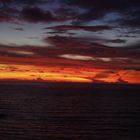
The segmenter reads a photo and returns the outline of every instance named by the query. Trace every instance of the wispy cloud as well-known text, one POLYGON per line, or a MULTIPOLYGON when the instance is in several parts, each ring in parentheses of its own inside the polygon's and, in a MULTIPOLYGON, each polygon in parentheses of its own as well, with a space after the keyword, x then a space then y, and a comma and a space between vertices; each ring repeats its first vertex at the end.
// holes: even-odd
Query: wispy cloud
MULTIPOLYGON (((125 83, 133 81, 139 81, 135 74, 139 74, 140 64, 140 47, 139 35, 140 31, 139 27, 140 15, 139 17, 140 7, 140 3, 136 0, 119 0, 115 1, 111 0, 69 0, 71 1, 63 0, 0 0, 0 64, 11 65, 33 66, 39 67, 36 72, 39 76, 41 67, 55 67, 59 68, 58 73, 62 75, 63 71, 62 69, 66 67, 71 69, 64 72, 68 73, 73 72, 74 78, 86 78, 86 80, 97 82, 108 82, 106 81, 125 83), (81 74, 80 77, 76 71, 77 68, 81 68, 81 74), (96 73, 92 72, 96 70, 96 73), (87 69, 83 72, 86 67, 87 69)), ((15 69, 11 67, 11 71, 22 72, 18 70, 18 66, 14 66, 17 68, 15 69)), ((70 75, 65 74, 63 78, 70 75)), ((4 67, 9 70, 7 66, 4 67)), ((44 78, 43 74, 41 78, 44 78)))

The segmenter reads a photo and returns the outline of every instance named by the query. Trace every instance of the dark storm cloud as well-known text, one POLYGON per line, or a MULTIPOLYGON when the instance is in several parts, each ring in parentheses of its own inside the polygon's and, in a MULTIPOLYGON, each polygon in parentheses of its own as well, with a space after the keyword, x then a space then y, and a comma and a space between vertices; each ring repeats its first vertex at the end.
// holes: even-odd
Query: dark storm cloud
POLYGON ((0 22, 6 22, 15 21, 25 20, 25 21, 37 23, 38 22, 51 22, 60 20, 54 17, 53 16, 51 12, 43 8, 39 8, 38 5, 40 5, 44 3, 47 4, 49 0, 0 0, 0 22), (21 10, 17 10, 18 8, 23 9, 21 10))
MULTIPOLYGON (((7 22, 16 20, 22 20, 34 23, 43 22, 47 23, 48 22, 54 22, 71 20, 73 24, 76 24, 76 20, 78 22, 90 20, 102 19, 106 14, 114 12, 120 12, 123 16, 122 20, 116 21, 121 25, 129 26, 134 27, 134 25, 139 26, 139 1, 135 0, 119 0, 115 1, 111 0, 58 0, 58 3, 54 7, 53 11, 52 9, 39 8, 39 4, 44 3, 52 3, 55 1, 47 0, 14 0, 0 0, 1 5, 0 14, 0 22, 6 21, 7 22), (12 4, 14 3, 18 9, 18 4, 21 4, 21 11, 19 11, 10 7, 11 8, 7 7, 12 4), (77 6, 83 10, 84 9, 85 11, 81 13, 76 12, 72 7, 77 6), (62 7, 61 3, 62 4, 66 4, 66 8, 62 7), (56 7, 61 4, 58 9, 56 7)), ((47 56, 52 57, 56 57, 63 54, 76 54, 89 56, 94 57, 112 57, 139 58, 139 50, 135 46, 139 46, 139 43, 135 45, 133 43, 132 47, 127 47, 117 48, 109 47, 100 44, 100 40, 106 43, 126 43, 126 40, 117 38, 115 39, 99 39, 99 42, 97 43, 95 38, 80 38, 57 36, 52 36, 43 40, 49 43, 55 48, 53 49, 49 48, 29 47, 32 51, 44 57, 47 56)), ((55 31, 51 34, 60 33, 64 33, 64 31, 73 30, 79 30, 90 31, 94 32, 114 29, 114 26, 112 27, 108 25, 88 26, 85 24, 80 26, 72 25, 62 25, 46 28, 47 29, 51 29, 55 31)), ((23 31, 23 28, 13 28, 19 31, 23 31)), ((8 54, 9 56, 9 51, 8 54)))
POLYGON ((7 8, 3 9, 0 9, 0 22, 11 22, 16 20, 17 18, 17 16, 18 10, 17 10, 13 8, 7 8))
POLYGON ((112 40, 108 40, 109 42, 114 43, 125 43, 126 41, 127 40, 119 39, 116 39, 112 40))
MULTIPOLYGON (((128 10, 124 15, 124 19, 120 20, 120 24, 126 26, 136 28, 138 27, 139 29, 140 25, 140 6, 139 8, 133 9, 128 10)), ((140 31, 139 32, 140 34, 140 31)))
POLYGON ((79 26, 65 25, 61 25, 59 26, 49 27, 45 29, 51 29, 59 31, 75 30, 82 30, 94 32, 108 30, 112 29, 112 27, 103 25, 97 26, 79 26))
POLYGON ((100 39, 95 39, 99 42, 108 43, 112 43, 121 44, 121 43, 125 44, 127 41, 123 39, 118 38, 116 39, 110 39, 98 38, 100 39))
POLYGON ((127 7, 132 7, 134 6, 138 7, 140 4, 139 5, 139 0, 119 0, 115 1, 111 0, 67 0, 67 3, 70 4, 76 5, 78 6, 90 8, 94 7, 104 10, 102 9, 111 10, 123 10, 129 8, 127 7))
POLYGON ((140 39, 139 41, 135 41, 135 43, 131 44, 128 45, 124 47, 124 48, 134 51, 132 50, 137 50, 139 53, 140 49, 140 39))
POLYGON ((6 7, 10 5, 8 4, 24 4, 30 6, 31 6, 35 4, 39 4, 48 2, 50 0, 0 0, 0 3, 1 7, 6 7))
MULTIPOLYGON (((36 57, 40 56, 41 57, 57 58, 62 55, 68 54, 85 56, 89 56, 95 58, 110 58, 117 63, 118 62, 123 63, 125 62, 130 63, 134 63, 138 64, 139 62, 140 57, 139 42, 130 46, 124 47, 110 47, 96 43, 93 42, 94 38, 92 39, 92 43, 91 41, 91 37, 90 39, 86 38, 66 37, 62 36, 50 36, 52 37, 48 37, 43 40, 51 45, 49 48, 47 45, 47 47, 24 45, 18 47, 16 44, 16 47, 12 45, 6 46, 8 45, 0 45, 0 56, 14 56, 12 57, 20 56, 25 57, 23 56, 31 57, 35 56, 36 57)), ((111 41, 116 42, 116 40, 109 40, 111 41)), ((98 61, 103 59, 97 59, 98 61)), ((120 42, 122 41, 120 40, 119 40, 120 42)), ((118 39, 117 42, 118 44, 118 39)))
POLYGON ((9 63, 16 64, 26 64, 26 65, 30 64, 34 65, 49 66, 80 66, 86 63, 82 62, 79 64, 78 62, 74 60, 69 60, 58 57, 59 54, 62 54, 62 51, 57 51, 57 49, 53 49, 46 47, 35 46, 31 46, 25 45, 27 46, 21 46, 15 47, 11 45, 4 45, 0 44, 0 59, 2 64, 11 64, 9 63))
POLYGON ((99 10, 95 9, 90 9, 84 13, 80 14, 76 16, 75 17, 75 21, 72 22, 73 25, 78 24, 78 25, 88 21, 101 19, 102 18, 105 16, 105 12, 100 11, 99 13, 99 10))
POLYGON ((2 13, 4 12, 0 10, 0 22, 4 22, 7 21, 5 22, 11 21, 14 19, 8 14, 4 13, 2 13))
MULTIPOLYGON (((51 0, 16 0, 17 4, 18 3, 22 3, 30 5, 35 4, 43 4, 48 2, 49 1, 51 0)), ((14 0, 14 1, 15 1, 15 0, 14 0)))
POLYGON ((16 57, 14 58, 19 57, 24 57, 22 58, 28 57, 32 57, 34 53, 34 52, 29 49, 31 47, 27 46, 23 46, 19 47, 19 48, 12 45, 4 45, 0 44, 0 56, 11 57, 16 57))
MULTIPOLYGON (((87 55, 95 57, 115 57, 132 58, 139 58, 140 54, 140 51, 137 50, 137 47, 133 47, 133 45, 129 47, 125 48, 127 47, 110 47, 103 45, 97 43, 91 43, 90 39, 91 40, 93 41, 95 39, 81 38, 68 37, 60 36, 54 36, 47 38, 44 40, 48 42, 58 49, 57 51, 61 50, 60 52, 64 53, 65 54, 74 54, 87 55)), ((118 41, 124 41, 122 40, 109 40, 112 42, 117 42, 118 44, 118 41)), ((96 39, 95 41, 96 42, 96 39)))
POLYGON ((18 28, 13 28, 14 30, 19 31, 24 31, 24 29, 22 28, 16 27, 18 28))
POLYGON ((73 25, 77 24, 79 25, 87 22, 88 21, 101 19, 107 14, 111 13, 116 12, 122 15, 122 17, 120 21, 116 21, 119 25, 123 25, 133 27, 139 27, 140 19, 139 12, 140 14, 140 4, 139 0, 115 0, 117 1, 109 0, 57 0, 57 3, 56 0, 0 0, 0 22, 3 21, 7 22, 13 20, 13 18, 20 19, 24 18, 23 19, 29 22, 47 22, 60 21, 64 21, 71 20, 71 21, 73 25), (14 5, 14 9, 18 9, 19 6, 24 9, 20 12, 19 10, 15 18, 15 13, 11 12, 6 13, 5 10, 6 8, 10 8, 14 5), (55 8, 53 8, 50 13, 50 11, 46 8, 53 3, 55 8), (79 12, 80 10, 76 10, 75 11, 74 6, 81 8, 81 11, 84 9, 85 11, 83 12, 79 12), (43 5, 44 4, 49 5, 45 8, 39 8, 39 5, 43 5), (55 15, 56 17, 53 16, 55 15), (20 16, 22 17, 17 17, 20 16))
POLYGON ((136 69, 140 68, 139 67, 139 63, 140 62, 136 61, 140 59, 140 52, 137 47, 133 47, 133 46, 127 48, 123 47, 118 48, 110 47, 96 43, 91 43, 91 39, 85 38, 68 37, 60 36, 52 36, 44 39, 44 41, 50 44, 51 45, 50 47, 46 46, 47 47, 24 45, 20 46, 16 46, 16 47, 11 45, 7 46, 8 45, 0 45, 0 56, 1 62, 12 62, 10 61, 21 63, 29 63, 37 65, 47 65, 47 64, 51 65, 51 63, 54 65, 61 65, 65 64, 70 65, 93 66, 99 68, 120 68, 122 69, 128 67, 132 67, 136 69), (22 59, 17 59, 17 58, 21 58, 22 59), (69 57, 64 57, 67 56, 69 57))
POLYGON ((88 11, 82 14, 77 16, 77 21, 81 22, 83 21, 94 20, 99 19, 105 16, 106 14, 114 12, 118 12, 118 13, 122 14, 123 18, 121 19, 121 23, 125 25, 132 26, 137 25, 139 26, 140 10, 140 4, 139 0, 115 0, 117 1, 111 0, 68 0, 67 3, 73 5, 78 6, 83 8, 88 9, 88 11))
POLYGON ((39 22, 51 22, 56 20, 53 16, 51 12, 49 11, 43 11, 42 9, 35 7, 33 8, 24 8, 21 12, 21 17, 25 20, 31 22, 36 22, 34 23, 39 22))

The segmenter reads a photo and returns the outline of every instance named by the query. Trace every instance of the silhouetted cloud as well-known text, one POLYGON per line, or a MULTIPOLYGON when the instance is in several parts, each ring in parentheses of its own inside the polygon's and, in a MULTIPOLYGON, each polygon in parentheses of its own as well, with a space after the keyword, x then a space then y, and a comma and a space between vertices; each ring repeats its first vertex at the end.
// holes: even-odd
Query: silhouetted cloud
POLYGON ((15 29, 13 30, 20 31, 24 31, 24 29, 22 28, 17 27, 12 29, 15 29))
POLYGON ((0 0, 0 5, 3 7, 8 7, 10 3, 11 4, 24 4, 29 6, 33 6, 35 4, 39 4, 48 2, 50 0, 0 0))
POLYGON ((17 15, 16 15, 18 12, 19 11, 13 8, 3 8, 5 9, 0 9, 0 22, 11 22, 16 20, 17 19, 17 15))
POLYGON ((82 30, 94 32, 108 30, 112 29, 112 27, 110 26, 101 25, 99 26, 79 26, 65 25, 61 25, 59 26, 49 27, 45 29, 51 29, 60 31, 64 31, 67 30, 65 31, 70 30, 82 30))
POLYGON ((106 40, 106 42, 117 43, 125 43, 127 41, 123 39, 113 39, 115 40, 111 39, 113 40, 106 40))
MULTIPOLYGON (((139 57, 139 51, 137 51, 137 49, 132 46, 128 48, 124 47, 114 48, 116 47, 110 47, 96 43, 92 43, 91 44, 91 39, 85 38, 86 39, 73 37, 55 36, 53 36, 45 39, 47 41, 54 46, 55 46, 62 49, 62 50, 65 49, 65 53, 68 52, 66 53, 82 54, 86 54, 98 56, 106 57, 110 56, 111 57, 139 57)), ((118 44, 118 40, 109 40, 112 42, 117 42, 118 44)), ((94 37, 92 40, 94 42, 94 37)), ((95 41, 96 42, 96 38, 95 41)), ((120 40, 119 41, 120 43, 120 40)))
POLYGON ((92 8, 93 7, 99 8, 103 10, 103 9, 110 10, 123 10, 128 8, 129 7, 134 7, 134 6, 138 7, 139 5, 139 1, 137 0, 119 0, 115 1, 111 0, 85 0, 87 1, 83 0, 72 0, 68 1, 68 4, 71 4, 79 6, 91 8, 90 7, 92 8))
POLYGON ((78 24, 85 23, 86 21, 90 21, 94 20, 101 19, 106 15, 115 12, 121 15, 123 17, 119 20, 121 21, 115 21, 117 22, 121 25, 130 26, 130 27, 135 26, 139 27, 139 20, 140 4, 138 0, 119 0, 115 1, 111 0, 82 0, 57 0, 57 3, 56 0, 0 0, 0 8, 1 6, 0 13, 0 22, 3 21, 8 21, 6 22, 13 20, 14 17, 15 19, 15 14, 12 12, 5 13, 5 9, 11 8, 16 9, 23 9, 16 14, 16 19, 18 20, 22 18, 27 21, 30 22, 47 22, 60 21, 64 21, 71 20, 71 21, 73 25, 78 24), (82 9, 76 10, 74 9, 74 5, 82 9), (40 5, 46 5, 46 8, 40 8, 39 4, 40 5), (52 3, 54 5, 52 9, 51 7, 52 3), (17 17, 21 15, 22 15, 21 18, 17 17))
MULTIPOLYGON (((0 0, 0 26, 1 30, 0 39, 0 64, 16 64, 40 66, 53 66, 64 67, 66 66, 75 68, 79 67, 83 68, 92 68, 93 73, 94 75, 94 68, 106 70, 100 72, 94 76, 91 77, 92 80, 98 82, 106 82, 103 78, 110 79, 114 77, 115 82, 124 83, 131 79, 131 75, 128 80, 125 72, 127 80, 123 79, 119 71, 133 71, 137 72, 140 68, 140 48, 139 35, 140 31, 139 27, 140 23, 140 4, 139 0, 115 0, 117 1, 109 0, 0 0), (22 31, 24 32, 17 32, 22 31)), ((15 70, 11 68, 11 72, 15 70)))
MULTIPOLYGON (((140 13, 139 15, 140 11, 140 8, 135 8, 137 9, 133 8, 135 9, 131 9, 126 12, 123 17, 124 18, 120 20, 120 24, 124 26, 132 27, 135 28, 139 28, 140 26, 140 13)), ((140 31, 139 32, 140 34, 140 31)))
POLYGON ((53 16, 51 12, 49 11, 44 11, 37 7, 33 7, 35 8, 24 8, 21 13, 22 18, 27 21, 32 22, 36 22, 34 23, 39 22, 51 22, 56 20, 53 16))
POLYGON ((140 5, 139 0, 119 0, 115 1, 111 0, 78 0, 72 0, 67 3, 70 4, 81 7, 88 9, 87 12, 86 12, 82 14, 77 16, 77 20, 82 21, 93 20, 98 19, 103 17, 107 14, 109 13, 116 12, 120 13, 123 16, 121 20, 124 25, 134 26, 136 23, 136 25, 140 25, 139 22, 139 15, 140 5), (124 18, 127 17, 126 19, 124 18))

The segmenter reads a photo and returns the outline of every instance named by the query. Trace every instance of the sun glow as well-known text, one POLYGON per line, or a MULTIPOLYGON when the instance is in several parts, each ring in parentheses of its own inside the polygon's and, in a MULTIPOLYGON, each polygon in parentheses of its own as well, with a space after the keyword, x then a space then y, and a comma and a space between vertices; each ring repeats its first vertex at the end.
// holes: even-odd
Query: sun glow
POLYGON ((83 74, 73 74, 75 73, 70 70, 72 69, 66 70, 62 70, 61 68, 51 67, 44 68, 44 67, 29 66, 17 65, 13 65, 7 64, 9 65, 4 64, 2 65, 0 65, 0 79, 5 80, 28 80, 41 81, 45 81, 62 82, 91 82, 93 81, 89 79, 84 77, 83 74))
POLYGON ((80 68, 66 67, 52 67, 40 66, 26 65, 22 65, 4 64, 0 64, 0 80, 18 80, 37 81, 41 81, 46 82, 44 81, 57 82, 85 82, 92 83, 90 82, 107 83, 122 83, 139 84, 140 82, 140 72, 129 70, 119 70, 113 73, 111 71, 109 74, 109 70, 105 69, 83 68, 85 69, 78 67, 80 68))

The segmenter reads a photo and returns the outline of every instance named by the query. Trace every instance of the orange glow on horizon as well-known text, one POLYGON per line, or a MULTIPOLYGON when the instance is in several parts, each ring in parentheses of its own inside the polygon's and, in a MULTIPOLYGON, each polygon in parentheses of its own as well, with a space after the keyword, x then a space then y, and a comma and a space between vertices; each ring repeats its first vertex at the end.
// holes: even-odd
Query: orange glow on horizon
POLYGON ((128 70, 122 70, 114 71, 114 73, 110 72, 109 74, 109 70, 105 69, 98 69, 88 68, 84 68, 60 67, 49 67, 26 65, 22 65, 4 64, 0 64, 0 80, 20 80, 35 81, 39 81, 62 82, 85 82, 89 83, 93 82, 104 83, 123 83, 136 84, 140 84, 140 72, 136 71, 128 70))

